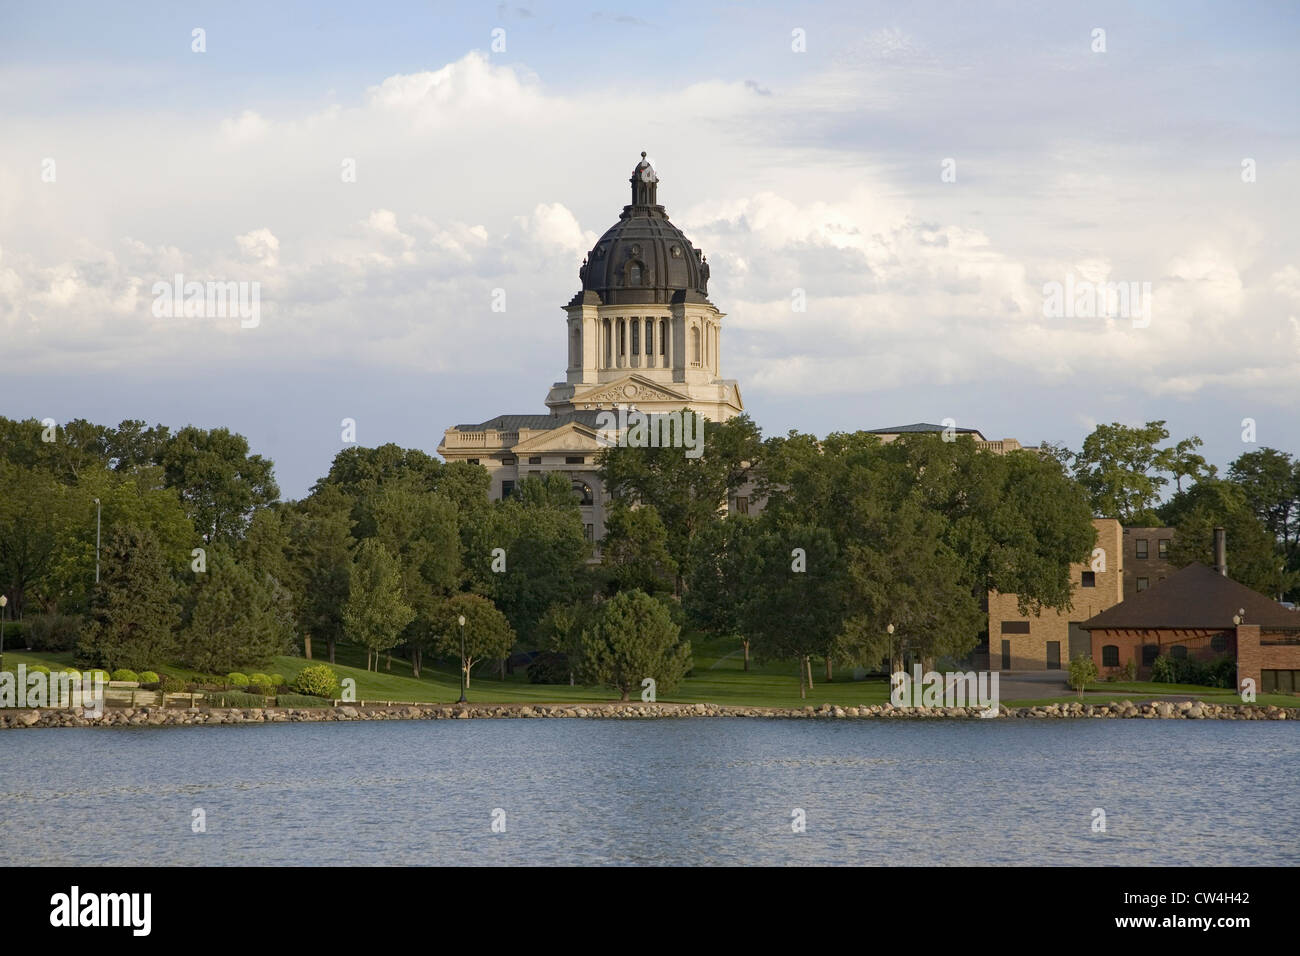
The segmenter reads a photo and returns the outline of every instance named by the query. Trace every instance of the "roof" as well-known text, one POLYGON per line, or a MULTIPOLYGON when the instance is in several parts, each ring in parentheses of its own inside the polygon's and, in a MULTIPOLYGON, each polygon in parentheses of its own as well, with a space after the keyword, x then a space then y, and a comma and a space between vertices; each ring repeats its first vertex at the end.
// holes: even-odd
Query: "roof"
POLYGON ((951 431, 956 433, 982 435, 977 429, 971 428, 951 427, 930 423, 916 423, 912 424, 885 428, 866 429, 867 433, 874 434, 938 433, 946 431, 951 431))
POLYGON ((524 429, 549 430, 561 427, 575 421, 593 428, 598 427, 599 410, 584 410, 559 414, 509 414, 499 415, 481 423, 458 424, 454 426, 455 430, 472 432, 489 430, 508 431, 518 431, 524 429))
POLYGON ((1193 563, 1169 575, 1166 579, 1080 624, 1083 629, 1230 629, 1234 627, 1233 616, 1244 608, 1243 624, 1267 627, 1300 627, 1300 614, 1199 563, 1193 563))

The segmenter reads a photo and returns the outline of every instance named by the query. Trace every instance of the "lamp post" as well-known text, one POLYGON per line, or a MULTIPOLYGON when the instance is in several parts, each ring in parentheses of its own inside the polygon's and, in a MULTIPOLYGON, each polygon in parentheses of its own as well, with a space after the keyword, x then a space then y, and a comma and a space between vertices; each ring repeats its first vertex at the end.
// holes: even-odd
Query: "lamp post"
POLYGON ((94 499, 96 506, 96 552, 95 583, 98 584, 100 579, 100 544, 101 512, 101 503, 99 497, 94 499))
POLYGON ((4 616, 5 610, 8 600, 6 595, 0 594, 0 669, 3 669, 4 628, 4 616))
POLYGON ((463 704, 467 702, 466 693, 466 672, 465 649, 465 633, 464 629, 466 620, 464 615, 459 615, 458 622, 460 627, 461 647, 461 691, 458 703, 463 704))
POLYGON ((889 636, 889 650, 891 674, 892 678, 892 669, 894 665, 894 649, 893 636, 895 632, 895 626, 891 622, 886 629, 889 636))

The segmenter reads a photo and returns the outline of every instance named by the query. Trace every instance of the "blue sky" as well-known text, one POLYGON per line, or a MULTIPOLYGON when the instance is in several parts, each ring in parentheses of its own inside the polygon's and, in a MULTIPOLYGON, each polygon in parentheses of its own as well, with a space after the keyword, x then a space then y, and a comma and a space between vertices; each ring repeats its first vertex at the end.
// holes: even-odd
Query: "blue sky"
POLYGON ((1095 421, 1168 419, 1176 436, 1196 432, 1220 464, 1242 453, 1241 419, 1256 418, 1260 442, 1300 453, 1300 242, 1295 231, 1300 20, 1294 5, 909 3, 571 5, 567 4, 60 4, 0 4, 0 413, 19 416, 230 425, 274 460, 286 496, 302 495, 339 449, 339 420, 355 417, 362 444, 392 441, 433 451, 445 426, 508 412, 537 412, 565 360, 562 312, 584 253, 626 203, 626 180, 642 148, 657 162, 667 210, 713 262, 712 298, 727 315, 722 364, 766 432, 828 431, 952 417, 991 436, 1079 443, 1095 421), (266 307, 258 329, 151 316, 149 287, 172 273, 260 282, 266 307), (1044 318, 1042 285, 1067 277, 1152 283, 1151 324, 1044 318), (506 314, 488 310, 491 288, 508 290, 506 314), (791 289, 806 289, 808 312, 791 312, 791 289), (206 30, 207 52, 191 52, 192 28, 206 30), (340 161, 355 160, 357 182, 340 182, 340 161), (806 31, 806 53, 790 49, 793 29, 806 31), (506 51, 491 50, 493 28, 505 29, 506 51), (1106 52, 1090 49, 1096 27, 1106 30, 1106 52), (944 158, 955 160, 956 182, 940 179, 944 158), (1256 182, 1241 181, 1245 158, 1257 164, 1256 182), (56 181, 41 179, 44 160, 56 161, 56 181))

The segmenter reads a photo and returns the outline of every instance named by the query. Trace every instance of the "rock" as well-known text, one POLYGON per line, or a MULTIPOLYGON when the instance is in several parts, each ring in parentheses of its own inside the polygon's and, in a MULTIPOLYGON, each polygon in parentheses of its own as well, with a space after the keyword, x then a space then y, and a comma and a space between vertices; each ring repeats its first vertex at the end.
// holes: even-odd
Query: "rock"
POLYGON ((350 706, 341 706, 334 709, 334 713, 339 717, 347 719, 356 719, 361 715, 357 708, 350 706))

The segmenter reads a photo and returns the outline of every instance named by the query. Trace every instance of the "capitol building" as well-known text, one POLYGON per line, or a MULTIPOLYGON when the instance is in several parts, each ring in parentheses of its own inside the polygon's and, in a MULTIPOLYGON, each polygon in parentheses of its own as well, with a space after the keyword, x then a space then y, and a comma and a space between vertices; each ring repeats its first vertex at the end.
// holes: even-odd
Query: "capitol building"
POLYGON ((670 220, 657 195, 658 177, 643 153, 630 178, 631 200, 583 261, 579 273, 581 288, 563 308, 567 367, 563 380, 553 384, 545 398, 546 414, 501 414, 480 422, 449 427, 436 451, 447 461, 466 461, 484 466, 491 476, 490 497, 508 498, 524 477, 559 472, 567 476, 578 494, 587 538, 597 542, 603 537, 606 496, 597 475, 596 457, 609 441, 601 441, 601 424, 617 409, 655 414, 689 409, 713 421, 723 421, 744 411, 738 383, 721 376, 723 313, 708 299, 709 261, 670 220))

